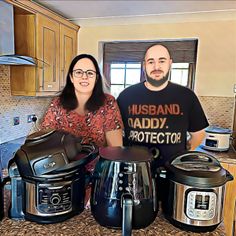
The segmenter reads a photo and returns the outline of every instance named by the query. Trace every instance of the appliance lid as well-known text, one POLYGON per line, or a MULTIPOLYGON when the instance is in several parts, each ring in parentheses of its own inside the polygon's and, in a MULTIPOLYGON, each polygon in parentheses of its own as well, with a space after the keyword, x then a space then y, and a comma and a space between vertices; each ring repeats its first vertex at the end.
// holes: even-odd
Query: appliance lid
POLYGON ((60 130, 47 129, 45 130, 41 130, 32 134, 27 137, 25 142, 16 153, 13 159, 17 166, 19 170, 20 176, 27 178, 36 177, 55 176, 64 175, 70 171, 77 171, 77 169, 84 169, 85 165, 94 160, 98 155, 98 151, 95 145, 91 144, 82 144, 82 137, 77 137, 67 132, 60 130))
POLYGON ((230 134, 233 132, 229 129, 227 129, 215 126, 210 126, 208 127, 204 130, 208 133, 223 134, 230 134))
POLYGON ((8 3, 4 1, 0 1, 0 30, 1 34, 0 41, 0 65, 28 65, 35 66, 37 61, 33 58, 25 55, 17 55, 15 54, 14 31, 14 14, 13 5, 8 3))
POLYGON ((174 167, 188 172, 197 171, 201 171, 214 172, 219 171, 221 167, 220 166, 206 165, 208 164, 199 163, 189 162, 191 163, 178 164, 174 164, 174 167))
POLYGON ((151 161, 152 157, 152 155, 149 151, 148 148, 135 146, 131 147, 103 147, 99 148, 99 156, 103 158, 112 161, 121 161, 125 162, 130 161, 151 161))
POLYGON ((30 142, 39 140, 44 138, 50 135, 56 131, 55 129, 47 129, 45 130, 41 130, 37 132, 35 132, 31 134, 28 136, 27 137, 25 142, 27 143, 30 142))
POLYGON ((214 157, 208 154, 201 152, 194 151, 190 151, 179 155, 173 158, 171 162, 166 164, 167 171, 167 175, 172 181, 191 186, 196 187, 204 188, 215 187, 223 185, 232 178, 232 177, 228 171, 226 171, 214 157))

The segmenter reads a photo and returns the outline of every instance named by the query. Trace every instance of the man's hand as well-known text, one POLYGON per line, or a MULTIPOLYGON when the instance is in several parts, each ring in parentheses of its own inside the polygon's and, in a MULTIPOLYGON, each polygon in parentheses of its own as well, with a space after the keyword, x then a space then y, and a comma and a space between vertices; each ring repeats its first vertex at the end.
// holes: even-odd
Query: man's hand
POLYGON ((202 142, 205 137, 206 133, 205 135, 205 131, 203 128, 202 130, 194 132, 190 132, 191 138, 188 140, 187 145, 187 150, 191 150, 191 151, 196 149, 202 142))

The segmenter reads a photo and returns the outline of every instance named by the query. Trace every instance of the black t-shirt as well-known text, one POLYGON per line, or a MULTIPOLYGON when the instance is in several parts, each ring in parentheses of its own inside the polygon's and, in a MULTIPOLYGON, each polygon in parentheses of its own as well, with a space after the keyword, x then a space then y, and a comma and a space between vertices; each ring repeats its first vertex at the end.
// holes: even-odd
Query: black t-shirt
POLYGON ((168 83, 167 87, 160 91, 152 91, 146 88, 143 81, 140 83, 129 87, 121 92, 117 100, 121 113, 125 128, 124 146, 142 145, 151 148, 155 147, 160 150, 161 156, 158 162, 161 166, 174 155, 183 151, 186 150, 187 131, 192 132, 201 130, 208 126, 208 122, 200 103, 197 97, 191 89, 169 82, 168 83))

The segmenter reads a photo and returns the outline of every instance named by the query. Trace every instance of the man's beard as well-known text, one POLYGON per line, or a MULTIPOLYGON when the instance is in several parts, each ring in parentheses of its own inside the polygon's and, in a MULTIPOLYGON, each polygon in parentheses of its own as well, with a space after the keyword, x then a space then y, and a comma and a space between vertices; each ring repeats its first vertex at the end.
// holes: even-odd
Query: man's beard
POLYGON ((147 75, 146 71, 145 74, 145 76, 148 83, 149 83, 153 86, 155 87, 159 87, 165 83, 167 80, 168 82, 168 80, 170 76, 170 72, 169 70, 165 76, 164 75, 162 79, 158 80, 154 79, 147 75))

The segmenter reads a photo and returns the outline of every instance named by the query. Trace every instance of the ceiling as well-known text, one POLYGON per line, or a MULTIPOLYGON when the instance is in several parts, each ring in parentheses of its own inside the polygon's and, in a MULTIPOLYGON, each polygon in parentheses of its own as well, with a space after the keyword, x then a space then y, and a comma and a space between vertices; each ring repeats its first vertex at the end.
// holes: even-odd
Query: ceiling
POLYGON ((81 0, 68 1, 58 0, 60 1, 48 0, 35 0, 35 2, 39 3, 54 11, 68 19, 74 21, 86 19, 95 19, 121 17, 149 16, 167 14, 193 13, 202 12, 226 11, 231 10, 236 10, 236 0, 227 1, 223 0, 205 1, 201 0, 195 1, 182 1, 178 0, 174 1, 163 1, 159 0, 153 1, 132 1, 134 0, 124 1, 117 0, 109 1, 101 1, 97 0, 93 1, 79 1, 81 0))

